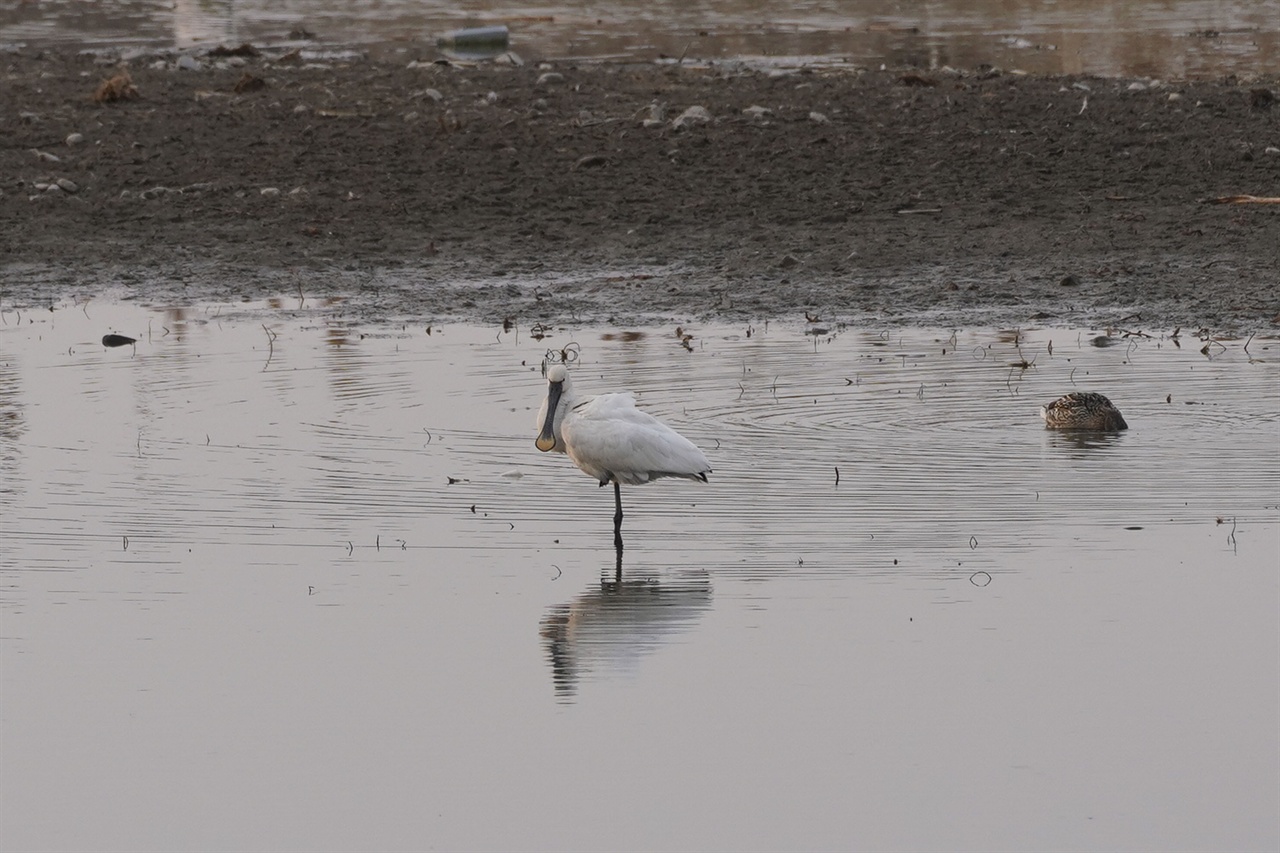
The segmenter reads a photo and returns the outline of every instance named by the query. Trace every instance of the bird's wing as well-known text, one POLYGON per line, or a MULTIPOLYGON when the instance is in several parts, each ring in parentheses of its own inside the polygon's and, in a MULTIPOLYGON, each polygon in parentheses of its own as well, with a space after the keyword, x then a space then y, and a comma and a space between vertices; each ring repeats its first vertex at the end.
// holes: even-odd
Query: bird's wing
POLYGON ((697 478, 711 469, 705 455, 691 442, 651 415, 637 408, 633 395, 623 393, 598 396, 575 407, 572 418, 566 418, 563 428, 570 455, 578 466, 602 482, 611 477, 625 484, 637 484, 661 477, 678 477, 697 478))

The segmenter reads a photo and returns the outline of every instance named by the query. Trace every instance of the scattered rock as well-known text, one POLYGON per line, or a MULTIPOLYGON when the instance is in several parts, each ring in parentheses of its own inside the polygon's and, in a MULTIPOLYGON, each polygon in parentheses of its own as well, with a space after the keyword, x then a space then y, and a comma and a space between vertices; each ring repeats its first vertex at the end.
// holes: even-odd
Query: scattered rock
POLYGON ((564 83, 565 79, 563 75, 557 72, 545 72, 537 78, 536 85, 541 87, 564 83))
POLYGON ((772 110, 758 105, 754 105, 744 109, 743 114, 754 120, 762 120, 767 116, 772 115, 772 110))
POLYGON ((1270 89, 1260 87, 1251 89, 1249 93, 1249 102, 1252 109, 1269 109, 1275 101, 1275 97, 1273 93, 1270 89))
POLYGON ((36 149, 31 149, 33 154, 37 157, 37 159, 43 162, 57 163, 61 162, 61 158, 56 155, 36 149))
POLYGON ((824 114, 820 112, 812 111, 808 115, 809 121, 819 124, 831 124, 830 119, 824 114))
POLYGON ((265 187, 260 189, 260 195, 264 197, 274 198, 281 196, 281 191, 275 187, 265 187))
POLYGON ((1060 280, 1059 285, 1065 287, 1072 287, 1079 286, 1080 282, 1076 276, 1072 274, 1068 274, 1060 280))
POLYGON ((704 124, 710 122, 712 117, 709 111, 704 106, 696 105, 688 108, 672 121, 672 128, 679 129, 699 124, 704 124))
POLYGON ((787 254, 779 262, 778 266, 783 269, 789 269, 798 265, 802 262, 793 255, 787 254))
POLYGON ((577 160, 574 169, 596 167, 607 165, 609 159, 605 156, 600 154, 590 154, 582 157, 577 160))
POLYGON ((64 141, 67 146, 74 146, 82 143, 85 138, 81 133, 72 133, 68 135, 64 141))
POLYGON ((181 70, 192 71, 199 71, 203 67, 199 60, 190 55, 181 55, 176 62, 176 67, 181 70))
POLYGON ((77 184, 66 178, 58 178, 54 185, 61 189, 63 191, 74 194, 80 189, 77 184))

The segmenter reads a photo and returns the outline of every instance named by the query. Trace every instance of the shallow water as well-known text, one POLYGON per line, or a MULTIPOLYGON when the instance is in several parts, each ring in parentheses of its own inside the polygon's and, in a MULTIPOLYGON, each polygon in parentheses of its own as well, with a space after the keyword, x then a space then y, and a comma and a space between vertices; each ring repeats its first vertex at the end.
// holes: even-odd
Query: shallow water
POLYGON ((586 6, 557 3, 441 2, 396 0, 365 4, 320 0, 173 0, 102 0, 94 3, 0 3, 0 45, 61 43, 103 48, 141 47, 166 49, 218 44, 377 45, 415 55, 457 27, 506 23, 512 32, 511 48, 527 58, 700 59, 745 59, 767 63, 838 63, 973 67, 986 64, 1032 72, 1180 78, 1269 73, 1280 59, 1280 0, 1079 0, 1066 4, 1025 0, 929 0, 907 4, 891 0, 864 0, 856 4, 809 0, 698 0, 694 2, 623 2, 586 6), (317 40, 299 40, 303 32, 314 34, 317 40))
POLYGON ((795 324, 706 328, 637 330, 557 329, 540 341, 521 328, 351 326, 329 308, 284 299, 269 306, 157 309, 95 302, 0 318, 0 740, 2 849, 1192 849, 1274 849, 1279 842, 1277 570, 1280 532, 1280 341, 1129 337, 1098 347, 1100 331, 859 329, 795 324), (706 451, 715 470, 709 485, 667 481, 624 490, 626 551, 618 578, 609 491, 533 445, 544 352, 578 343, 575 379, 582 391, 628 389, 706 451), (1105 391, 1125 412, 1129 432, 1083 439, 1042 429, 1037 406, 1073 388, 1105 391), (137 347, 103 348, 107 331, 138 337, 137 347))

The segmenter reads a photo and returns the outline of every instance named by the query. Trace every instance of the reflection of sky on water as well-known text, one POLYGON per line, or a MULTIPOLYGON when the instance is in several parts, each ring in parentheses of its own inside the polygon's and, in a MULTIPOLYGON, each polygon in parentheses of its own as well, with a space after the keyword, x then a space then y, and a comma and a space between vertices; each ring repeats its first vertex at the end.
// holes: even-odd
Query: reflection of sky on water
POLYGON ((854 837, 877 849, 1041 846, 1267 848, 1280 834, 1275 821, 1277 539, 1280 535, 1280 341, 1266 336, 1210 348, 1160 335, 1094 347, 1099 330, 832 329, 817 337, 801 322, 744 328, 560 329, 537 341, 526 327, 359 327, 288 297, 271 306, 164 309, 92 303, 0 317, 0 753, 9 783, 0 788, 7 846, 116 849, 231 848, 449 848, 838 848, 854 837), (628 490, 626 563, 616 576, 611 490, 533 448, 545 350, 579 344, 574 380, 584 392, 625 389, 707 451, 715 472, 707 485, 664 481, 628 490), (1122 435, 1085 438, 1043 430, 1037 408, 1070 388, 1105 390, 1132 424, 1122 435), (103 349, 106 328, 139 337, 137 348, 103 349), (642 819, 618 822, 619 801, 642 819))
POLYGON ((384 50, 433 55, 435 37, 464 26, 504 23, 512 29, 512 49, 528 58, 749 59, 764 61, 975 67, 985 64, 1034 72, 1172 78, 1260 73, 1275 67, 1280 45, 1280 0, 1187 0, 1183 2, 1091 0, 1048 4, 1031 0, 927 0, 911 4, 882 0, 849 4, 807 0, 698 0, 694 2, 615 2, 602 6, 525 3, 513 5, 475 0, 459 3, 397 1, 366 5, 323 0, 280 1, 178 0, 172 7, 138 0, 106 0, 95 3, 18 3, 0 7, 0 43, 58 41, 104 47, 143 46, 162 48, 241 43, 304 45, 380 44, 384 50))

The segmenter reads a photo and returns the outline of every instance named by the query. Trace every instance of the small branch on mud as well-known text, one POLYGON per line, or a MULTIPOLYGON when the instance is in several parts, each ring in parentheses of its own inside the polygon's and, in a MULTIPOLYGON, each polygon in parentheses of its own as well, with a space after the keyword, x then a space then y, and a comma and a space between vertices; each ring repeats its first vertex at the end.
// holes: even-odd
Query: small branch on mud
POLYGON ((1280 197, 1261 197, 1250 195, 1234 195, 1203 199, 1204 203, 1213 204, 1280 204, 1280 197))

